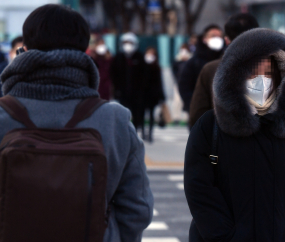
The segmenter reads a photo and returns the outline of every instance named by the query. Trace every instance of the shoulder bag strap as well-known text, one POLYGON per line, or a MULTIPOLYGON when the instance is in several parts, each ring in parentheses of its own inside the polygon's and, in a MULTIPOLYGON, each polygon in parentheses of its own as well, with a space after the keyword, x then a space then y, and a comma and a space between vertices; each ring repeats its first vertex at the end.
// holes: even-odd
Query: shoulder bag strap
POLYGON ((213 131, 213 137, 212 146, 211 155, 209 157, 211 161, 211 164, 216 165, 218 164, 218 134, 219 130, 216 118, 215 118, 214 122, 213 131))
POLYGON ((33 129, 37 128, 36 126, 29 117, 29 115, 27 109, 15 98, 9 95, 3 96, 5 97, 0 98, 0 106, 14 119, 18 121, 24 125, 29 129, 33 129))
POLYGON ((88 98, 79 103, 75 109, 74 114, 67 124, 66 124, 65 128, 73 128, 80 122, 90 117, 99 107, 108 102, 108 101, 101 99, 97 97, 91 97, 93 98, 88 98))

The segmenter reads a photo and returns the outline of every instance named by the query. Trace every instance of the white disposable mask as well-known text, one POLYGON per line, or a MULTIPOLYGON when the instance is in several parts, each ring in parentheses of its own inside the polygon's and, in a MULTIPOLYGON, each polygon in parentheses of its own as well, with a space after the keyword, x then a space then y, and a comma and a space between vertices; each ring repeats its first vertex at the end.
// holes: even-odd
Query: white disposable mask
POLYGON ((192 56, 191 55, 189 51, 185 49, 181 49, 179 53, 179 56, 182 58, 188 59, 192 56))
POLYGON ((124 52, 127 54, 130 54, 134 52, 135 50, 135 45, 130 43, 125 43, 122 47, 124 52))
POLYGON ((146 54, 145 57, 145 61, 147 64, 151 64, 156 60, 156 56, 152 54, 146 54))
POLYGON ((100 44, 102 45, 98 45, 96 48, 96 53, 100 55, 105 55, 107 53, 107 49, 108 50, 106 45, 104 44, 100 44))
POLYGON ((223 48, 224 44, 224 42, 222 38, 220 37, 214 37, 209 39, 207 44, 210 49, 215 51, 219 51, 223 48))
POLYGON ((263 106, 263 105, 266 101, 267 100, 272 89, 272 79, 270 78, 268 78, 263 75, 258 75, 256 78, 247 80, 246 83, 247 93, 246 95, 252 99, 254 101, 260 105, 263 106))

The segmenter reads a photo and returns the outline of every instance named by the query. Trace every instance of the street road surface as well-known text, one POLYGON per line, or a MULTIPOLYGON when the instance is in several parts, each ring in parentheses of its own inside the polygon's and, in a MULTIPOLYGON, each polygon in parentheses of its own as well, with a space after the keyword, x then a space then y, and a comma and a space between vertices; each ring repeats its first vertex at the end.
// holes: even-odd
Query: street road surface
POLYGON ((146 161, 151 188, 154 196, 154 215, 153 220, 149 227, 145 230, 142 242, 188 242, 188 238, 190 223, 192 219, 186 200, 184 192, 183 179, 183 173, 184 155, 188 137, 189 135, 187 127, 168 127, 164 129, 156 127, 154 130, 154 143, 150 144, 146 142, 145 144, 146 152, 146 161))
POLYGON ((188 242, 188 238, 190 223, 192 219, 186 200, 184 193, 183 180, 183 171, 174 171, 168 170, 170 171, 148 171, 152 191, 154 196, 154 214, 153 221, 144 233, 142 242, 188 242))

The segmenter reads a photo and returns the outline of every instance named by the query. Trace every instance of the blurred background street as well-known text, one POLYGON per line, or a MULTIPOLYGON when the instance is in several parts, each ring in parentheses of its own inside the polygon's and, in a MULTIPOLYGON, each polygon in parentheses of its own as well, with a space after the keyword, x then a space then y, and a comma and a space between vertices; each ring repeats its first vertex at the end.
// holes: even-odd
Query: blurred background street
MULTIPOLYGON (((221 59, 224 52, 232 39, 226 41, 225 24, 233 14, 242 13, 249 13, 255 17, 261 27, 273 29, 285 34, 285 0, 25 0, 0 0, 0 73, 15 58, 17 49, 23 46, 22 29, 23 23, 29 14, 36 8, 45 4, 63 4, 72 8, 80 13, 86 20, 91 31, 89 46, 86 52, 92 59, 98 68, 101 76, 99 91, 102 98, 121 103, 132 111, 132 120, 139 135, 144 141, 146 150, 145 161, 147 168, 151 187, 155 200, 153 221, 143 234, 143 242, 188 242, 189 227, 192 219, 184 193, 183 178, 184 154, 189 134, 190 112, 190 103, 200 71, 206 63, 221 59), (192 68, 196 73, 186 74, 186 81, 193 77, 192 86, 187 90, 181 84, 183 69, 187 63, 198 56, 199 51, 207 53, 205 58, 200 56, 204 65, 192 68), (183 97, 183 91, 188 91, 187 98, 183 97), (210 39, 214 39, 214 44, 210 44, 210 39)), ((211 105, 211 90, 208 94, 211 105)))
POLYGON ((183 172, 180 170, 173 170, 150 171, 148 172, 152 190, 154 195, 155 205, 154 216, 153 221, 144 233, 144 237, 143 242, 188 242, 188 232, 192 218, 188 208, 183 188, 183 172))
POLYGON ((184 155, 186 144, 189 134, 187 128, 182 126, 174 127, 169 127, 163 129, 156 127, 154 131, 154 140, 151 144, 147 142, 145 143, 146 155, 146 163, 149 169, 153 169, 162 167, 163 168, 183 168, 184 155))
POLYGON ((154 217, 153 221, 147 229, 144 234, 143 242, 187 242, 190 223, 192 218, 190 213, 184 193, 183 178, 183 164, 185 148, 188 137, 188 131, 186 127, 178 127, 170 127, 163 129, 156 127, 154 131, 154 144, 145 143, 146 153, 146 162, 152 191, 154 196, 155 204, 154 217), (174 209, 169 209, 170 207, 174 209))

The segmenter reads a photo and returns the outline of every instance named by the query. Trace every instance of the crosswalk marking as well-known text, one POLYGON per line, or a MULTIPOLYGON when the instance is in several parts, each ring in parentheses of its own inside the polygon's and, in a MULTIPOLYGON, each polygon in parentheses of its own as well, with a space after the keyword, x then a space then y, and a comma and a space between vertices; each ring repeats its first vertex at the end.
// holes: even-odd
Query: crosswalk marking
POLYGON ((158 216, 159 214, 157 210, 155 209, 153 209, 153 216, 158 216))
POLYGON ((168 230, 169 228, 166 223, 162 222, 152 222, 147 228, 146 230, 168 230))
POLYGON ((177 183, 176 186, 179 190, 184 190, 184 184, 182 183, 177 183))
POLYGON ((164 237, 161 237, 157 238, 144 238, 143 237, 142 242, 180 242, 180 240, 176 238, 172 237, 174 238, 170 237, 168 238, 164 237))
POLYGON ((176 175, 172 174, 174 175, 168 175, 168 180, 173 181, 183 181, 184 177, 183 175, 176 175))
POLYGON ((177 140, 177 137, 175 137, 167 135, 162 135, 164 136, 159 136, 159 139, 167 142, 172 142, 177 140))

